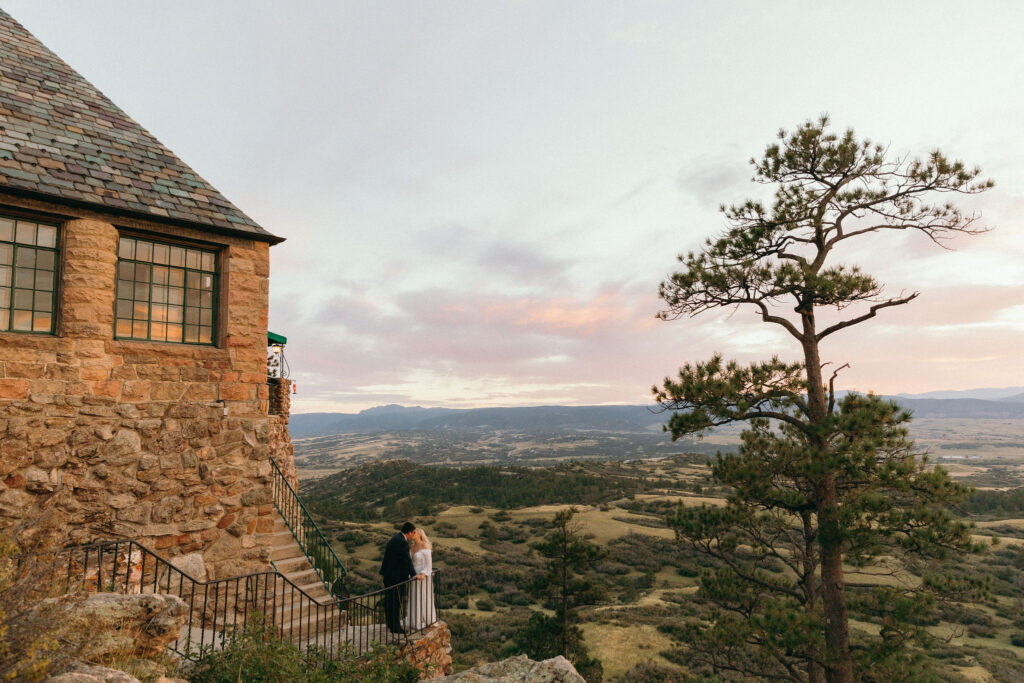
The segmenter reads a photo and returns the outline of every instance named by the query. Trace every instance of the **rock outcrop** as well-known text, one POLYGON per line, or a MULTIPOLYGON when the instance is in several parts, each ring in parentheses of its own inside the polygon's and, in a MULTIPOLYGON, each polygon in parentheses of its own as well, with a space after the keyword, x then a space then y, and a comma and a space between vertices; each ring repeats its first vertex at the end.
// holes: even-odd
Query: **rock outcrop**
MULTIPOLYGON (((72 670, 46 679, 44 683, 140 683, 138 678, 123 671, 110 668, 82 663, 78 663, 72 670)), ((170 678, 161 676, 153 681, 153 683, 188 683, 184 679, 170 678)))
POLYGON ((585 679, 579 675, 571 663, 561 656, 539 662, 532 661, 523 654, 497 662, 488 663, 453 675, 429 679, 431 683, 516 683, 586 683, 585 679))
POLYGON ((97 637, 88 644, 81 657, 87 661, 102 661, 112 657, 129 655, 135 658, 146 658, 162 655, 169 644, 178 638, 188 614, 188 607, 178 596, 155 594, 132 594, 96 593, 88 596, 76 610, 74 618, 81 620, 97 637))

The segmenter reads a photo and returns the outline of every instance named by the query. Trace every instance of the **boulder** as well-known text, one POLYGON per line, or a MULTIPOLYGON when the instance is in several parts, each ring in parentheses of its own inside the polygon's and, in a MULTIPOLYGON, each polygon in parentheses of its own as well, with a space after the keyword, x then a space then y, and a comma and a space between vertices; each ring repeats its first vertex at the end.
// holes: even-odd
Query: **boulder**
POLYGON ((141 658, 153 657, 163 653, 166 646, 178 638, 188 613, 187 604, 177 596, 156 594, 131 594, 95 593, 88 596, 76 610, 74 618, 79 619, 98 636, 88 644, 81 657, 86 660, 98 660, 110 656, 123 657, 128 654, 141 658))
POLYGON ((563 657, 559 656, 540 662, 531 661, 525 654, 499 661, 488 663, 456 674, 429 679, 430 683, 487 683, 491 682, 516 683, 586 683, 585 679, 579 675, 571 663, 563 657))
MULTIPOLYGON (((139 679, 123 671, 102 666, 93 665, 82 662, 77 662, 66 672, 45 678, 44 683, 140 683, 139 679)), ((146 680, 151 680, 155 683, 188 683, 184 679, 168 678, 157 673, 155 678, 150 677, 146 680)))
POLYGON ((64 673, 46 678, 44 683, 140 683, 137 678, 122 671, 100 666, 95 666, 82 663, 77 663, 72 669, 64 673))

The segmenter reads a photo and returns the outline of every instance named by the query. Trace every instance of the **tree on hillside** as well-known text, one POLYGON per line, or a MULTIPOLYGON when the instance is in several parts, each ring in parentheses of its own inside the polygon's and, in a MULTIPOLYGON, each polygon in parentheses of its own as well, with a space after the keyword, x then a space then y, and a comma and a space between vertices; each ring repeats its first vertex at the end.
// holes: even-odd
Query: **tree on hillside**
POLYGON ((515 648, 536 659, 547 659, 560 654, 569 659, 586 680, 599 683, 603 677, 600 661, 589 656, 583 641, 581 629, 575 624, 577 607, 597 602, 604 596, 603 588, 588 575, 595 563, 606 554, 603 550, 583 538, 581 521, 577 518, 578 510, 573 506, 557 513, 552 521, 553 529, 543 540, 533 545, 534 549, 549 561, 546 570, 535 582, 534 592, 555 602, 555 616, 551 617, 541 612, 534 613, 527 624, 515 637, 515 648))
POLYGON ((925 642, 928 634, 919 625, 939 579, 914 583, 907 572, 929 557, 973 549, 967 528, 946 511, 967 492, 941 469, 929 467, 907 437, 908 413, 872 395, 836 397, 835 379, 842 368, 821 360, 824 339, 917 298, 917 291, 887 296, 881 283, 855 266, 836 262, 836 256, 847 244, 874 240, 876 249, 892 248, 892 231, 922 234, 940 246, 954 236, 981 232, 975 217, 934 198, 952 194, 976 194, 993 186, 980 173, 935 151, 923 160, 889 156, 884 147, 856 138, 852 130, 835 134, 824 116, 780 137, 754 165, 754 181, 775 186, 771 206, 753 200, 722 208, 728 228, 697 251, 680 256, 681 269, 661 284, 662 320, 672 320, 722 308, 750 308, 797 341, 802 361, 786 362, 777 358, 744 366, 716 355, 706 362, 688 364, 654 391, 657 402, 672 413, 666 428, 676 438, 733 422, 747 423, 738 454, 719 455, 711 473, 732 491, 725 507, 680 507, 669 519, 681 541, 717 559, 720 568, 701 576, 701 596, 718 607, 711 624, 685 633, 685 652, 690 661, 725 675, 804 681, 848 681, 925 675, 909 644, 925 642), (878 637, 850 630, 850 609, 879 625, 878 637))

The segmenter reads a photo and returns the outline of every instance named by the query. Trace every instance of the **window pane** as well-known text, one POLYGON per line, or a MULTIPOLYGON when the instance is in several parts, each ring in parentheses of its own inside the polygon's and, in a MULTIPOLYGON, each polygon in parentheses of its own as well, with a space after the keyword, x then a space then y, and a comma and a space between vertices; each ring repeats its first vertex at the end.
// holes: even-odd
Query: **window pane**
POLYGON ((150 266, 139 263, 135 265, 135 278, 136 282, 149 282, 150 278, 150 266))
POLYGON ((15 310, 12 317, 12 322, 11 329, 18 331, 31 331, 32 327, 32 315, 31 311, 15 310))
POLYGON ((131 301, 119 299, 116 305, 116 316, 119 318, 130 318, 132 315, 133 306, 131 301))
POLYGON ((132 337, 144 339, 148 336, 148 323, 145 321, 135 321, 133 324, 133 330, 132 337))
POLYGON ((137 320, 146 320, 149 316, 149 307, 148 303, 136 301, 134 305, 134 318, 137 320))
POLYGON ((135 240, 130 238, 120 237, 118 255, 120 259, 134 259, 135 253, 135 240))
POLYGON ((207 309, 202 309, 200 316, 200 324, 204 326, 208 326, 212 325, 212 311, 207 309))
POLYGON ((5 308, 0 309, 0 330, 7 330, 9 322, 10 316, 10 311, 5 308))
POLYGON ((11 282, 11 275, 12 269, 8 266, 0 266, 0 286, 10 286, 11 282))
POLYGON ((186 259, 186 267, 190 269, 194 269, 198 270, 200 266, 200 252, 188 248, 186 259))
POLYGON ((166 303, 167 297, 168 292, 166 287, 163 287, 154 285, 152 291, 152 301, 155 303, 166 303))
POLYGON ((23 244, 35 244, 35 233, 36 225, 33 223, 17 221, 16 234, 16 241, 23 244))
POLYGON ((214 267, 214 254, 207 252, 203 252, 201 258, 201 269, 207 271, 213 272, 215 268, 214 267))
POLYGON ((132 321, 128 319, 123 319, 119 318, 117 321, 116 333, 118 337, 126 337, 131 336, 132 326, 132 321))
POLYGON ((155 244, 153 252, 153 261, 158 264, 168 264, 169 260, 169 246, 165 244, 155 244))
POLYGON ((177 305, 181 305, 183 303, 184 295, 184 290, 179 288, 170 288, 168 294, 168 303, 177 305))
POLYGON ((150 327, 150 339, 161 341, 166 341, 166 327, 164 323, 153 322, 150 327))
POLYGON ((33 291, 30 289, 15 289, 14 304, 15 308, 31 310, 33 301, 33 291))
POLYGON ((36 291, 34 298, 34 310, 38 312, 50 312, 52 309, 52 295, 50 292, 42 291, 36 291))
POLYGON ((21 287, 30 289, 34 287, 34 270, 26 268, 19 268, 15 270, 15 287, 21 287))
POLYGON ((184 286, 184 271, 175 269, 170 270, 170 276, 169 283, 170 285, 180 287, 184 286))
POLYGON ((19 267, 30 268, 34 268, 36 260, 36 250, 30 248, 20 247, 16 250, 15 265, 19 267))
POLYGON ((213 276, 208 274, 203 274, 200 278, 200 288, 204 290, 212 290, 213 286, 213 276))
POLYGON ((119 280, 117 287, 117 298, 131 299, 133 294, 133 289, 134 285, 133 282, 126 280, 119 280))
POLYGON ((179 306, 168 306, 167 313, 167 320, 171 323, 181 323, 183 319, 183 308, 179 306))
POLYGON ((0 264, 9 265, 12 263, 13 253, 13 246, 6 244, 0 244, 0 264))
MULTIPOLYGON (((10 301, 11 293, 9 289, 5 288, 0 288, 0 308, 6 309, 10 307, 10 301)), ((1 325, 0 328, 1 329, 7 326, 5 325, 1 325)))
POLYGON ((38 227, 36 245, 43 247, 55 247, 56 243, 56 228, 52 226, 40 225, 38 227))
POLYGON ((48 292, 53 292, 54 274, 52 271, 36 271, 36 289, 48 292))
POLYGON ((170 246, 170 265, 180 267, 185 267, 185 251, 184 247, 170 246))
POLYGON ((185 330, 185 343, 198 343, 199 339, 199 334, 198 327, 193 325, 186 325, 185 330))
POLYGON ((200 276, 198 272, 187 272, 186 283, 187 288, 192 289, 199 289, 199 284, 200 276))
POLYGON ((199 321, 199 309, 195 308, 186 308, 185 311, 185 322, 190 325, 197 325, 199 321))
POLYGON ((169 324, 167 327, 167 341, 171 341, 182 342, 182 326, 180 325, 169 324))
POLYGON ((152 260, 152 249, 153 245, 151 242, 141 241, 137 241, 135 260, 149 262, 152 260))
POLYGON ((33 317, 33 331, 40 332, 50 331, 51 326, 51 314, 48 312, 41 312, 43 313, 36 312, 33 317))
MULTIPOLYGON (((0 218, 0 240, 5 241, 13 241, 14 231, 14 222, 12 219, 0 218)), ((2 326, 6 329, 6 324, 2 326)))
POLYGON ((134 287, 134 298, 137 300, 148 301, 149 297, 149 285, 142 283, 136 283, 134 287))
POLYGON ((151 307, 150 319, 155 322, 166 322, 166 305, 162 304, 153 304, 151 307))
POLYGON ((154 284, 168 284, 169 275, 168 268, 161 266, 154 266, 152 275, 154 284))
POLYGON ((36 257, 36 267, 40 269, 52 271, 54 269, 55 253, 50 251, 38 250, 36 257))
POLYGON ((212 343, 212 335, 211 328, 201 327, 199 335, 199 343, 212 343))
POLYGON ((134 265, 131 263, 122 261, 118 265, 118 278, 125 280, 131 280, 134 276, 134 265))

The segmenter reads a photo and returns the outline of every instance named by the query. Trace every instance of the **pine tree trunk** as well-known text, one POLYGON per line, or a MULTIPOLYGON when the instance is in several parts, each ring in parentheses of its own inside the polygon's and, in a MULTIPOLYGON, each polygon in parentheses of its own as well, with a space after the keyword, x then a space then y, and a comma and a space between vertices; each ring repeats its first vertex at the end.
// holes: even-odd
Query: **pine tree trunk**
POLYGON ((847 610, 845 596, 845 580, 842 563, 841 531, 838 516, 835 482, 831 475, 825 475, 819 489, 819 538, 821 546, 821 567, 823 610, 826 627, 826 648, 827 678, 830 683, 853 683, 853 673, 847 610))
MULTIPOLYGON (((817 485, 815 494, 818 517, 818 537, 821 555, 821 590, 826 642, 825 662, 826 676, 829 683, 854 683, 845 589, 845 579, 842 564, 842 532, 839 521, 836 485, 832 474, 826 471, 817 485)), ((825 391, 815 327, 813 311, 802 311, 803 334, 802 345, 804 350, 807 380, 809 422, 813 425, 821 425, 827 418, 825 391)), ((811 448, 816 457, 827 457, 828 444, 812 435, 811 448)))

